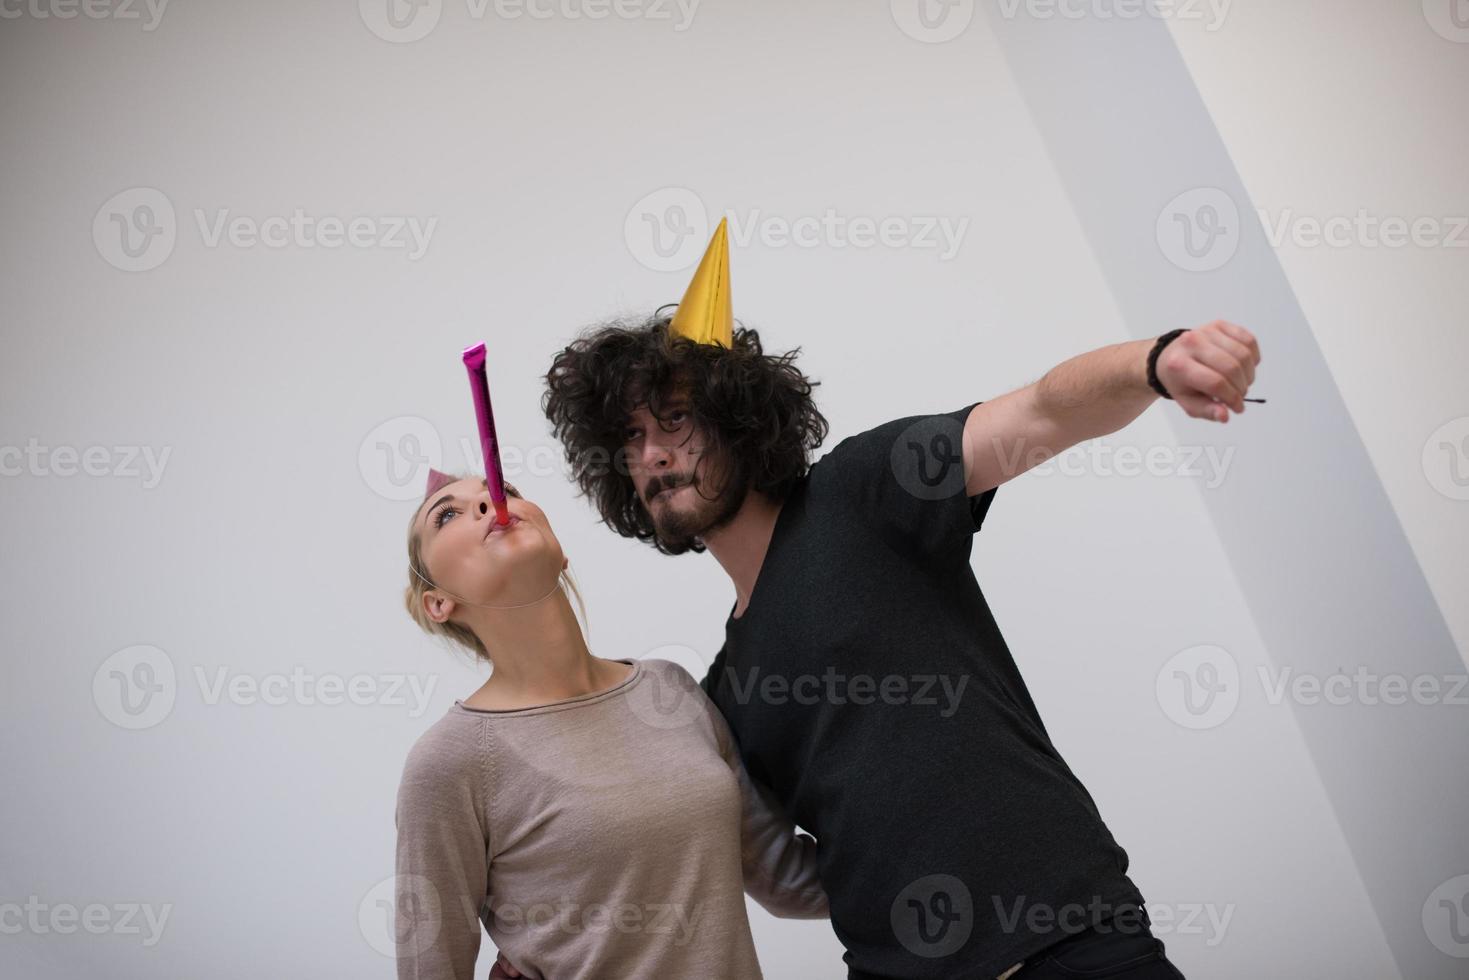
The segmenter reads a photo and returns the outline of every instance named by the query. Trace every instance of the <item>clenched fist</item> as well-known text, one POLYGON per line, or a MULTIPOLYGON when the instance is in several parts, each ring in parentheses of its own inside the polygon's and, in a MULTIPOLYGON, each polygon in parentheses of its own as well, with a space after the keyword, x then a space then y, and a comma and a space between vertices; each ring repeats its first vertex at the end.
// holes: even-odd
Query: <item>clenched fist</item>
POLYGON ((1216 321, 1182 333, 1163 349, 1156 362, 1156 372, 1159 382, 1190 417, 1227 422, 1230 409, 1241 414, 1245 410, 1244 398, 1254 381, 1256 368, 1261 360, 1258 344, 1253 334, 1241 326, 1224 321, 1216 321))

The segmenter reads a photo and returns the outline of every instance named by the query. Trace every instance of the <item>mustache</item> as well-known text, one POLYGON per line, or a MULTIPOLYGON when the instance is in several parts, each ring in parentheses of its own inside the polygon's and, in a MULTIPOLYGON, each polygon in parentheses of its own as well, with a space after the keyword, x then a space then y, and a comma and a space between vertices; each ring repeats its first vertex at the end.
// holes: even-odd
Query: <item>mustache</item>
POLYGON ((650 500, 660 492, 696 482, 695 478, 691 475, 671 475, 652 479, 645 485, 645 499, 650 500))

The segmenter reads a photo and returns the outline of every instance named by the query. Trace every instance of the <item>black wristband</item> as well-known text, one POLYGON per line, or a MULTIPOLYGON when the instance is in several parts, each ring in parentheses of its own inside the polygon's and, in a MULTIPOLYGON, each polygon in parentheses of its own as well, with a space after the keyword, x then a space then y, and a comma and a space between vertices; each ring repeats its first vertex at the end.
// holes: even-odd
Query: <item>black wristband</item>
POLYGON ((1151 388, 1164 398, 1172 400, 1172 396, 1167 391, 1158 379, 1156 371, 1156 365, 1157 359, 1163 348, 1187 330, 1187 328, 1180 328, 1165 333, 1159 337, 1149 353, 1147 359, 1147 382, 1151 388))

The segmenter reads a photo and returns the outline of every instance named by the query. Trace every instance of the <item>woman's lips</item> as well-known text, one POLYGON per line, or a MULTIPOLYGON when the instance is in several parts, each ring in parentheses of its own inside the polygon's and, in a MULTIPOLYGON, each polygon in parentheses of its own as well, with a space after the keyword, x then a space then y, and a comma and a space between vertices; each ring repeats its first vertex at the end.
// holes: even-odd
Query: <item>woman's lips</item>
POLYGON ((484 534, 486 541, 490 536, 498 531, 508 531, 523 521, 516 515, 511 515, 509 523, 505 525, 500 525, 496 521, 492 520, 489 527, 484 534))

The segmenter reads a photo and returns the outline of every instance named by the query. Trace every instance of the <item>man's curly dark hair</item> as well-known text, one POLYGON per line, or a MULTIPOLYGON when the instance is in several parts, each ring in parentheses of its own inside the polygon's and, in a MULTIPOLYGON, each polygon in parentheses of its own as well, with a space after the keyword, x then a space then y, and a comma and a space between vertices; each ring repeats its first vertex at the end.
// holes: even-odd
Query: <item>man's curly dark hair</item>
MULTIPOLYGON (((761 492, 780 502, 810 467, 810 454, 825 440, 829 425, 811 397, 815 386, 793 363, 800 347, 781 355, 765 354, 757 331, 736 324, 730 349, 671 335, 665 306, 640 321, 618 318, 591 328, 553 358, 541 406, 562 446, 581 493, 592 501, 606 524, 621 535, 649 542, 665 555, 682 553, 662 543, 628 473, 622 450, 629 417, 643 403, 660 422, 672 412, 667 407, 677 395, 686 396, 690 416, 705 436, 705 451, 726 463, 724 487, 761 492)), ((699 541, 687 550, 705 551, 699 541)))

